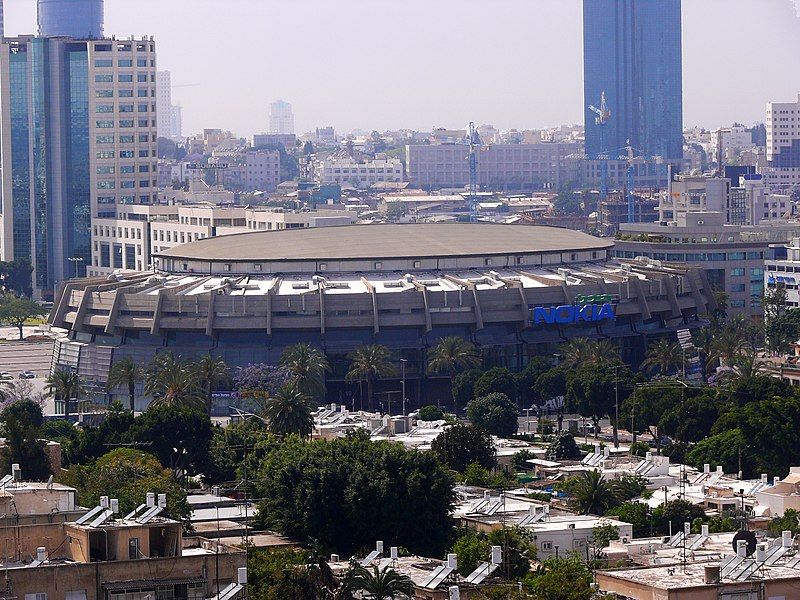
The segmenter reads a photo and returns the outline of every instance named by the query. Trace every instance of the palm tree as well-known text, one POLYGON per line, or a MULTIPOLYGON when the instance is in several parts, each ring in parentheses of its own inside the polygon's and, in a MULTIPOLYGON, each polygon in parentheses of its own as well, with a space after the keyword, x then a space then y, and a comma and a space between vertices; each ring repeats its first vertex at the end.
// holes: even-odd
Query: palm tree
POLYGON ((297 434, 303 437, 307 437, 311 435, 314 425, 312 413, 314 409, 310 397, 300 391, 298 387, 292 384, 287 384, 282 387, 272 396, 266 399, 263 408, 263 416, 268 422, 268 426, 271 432, 277 435, 297 434))
POLYGON ((407 576, 399 573, 388 565, 381 570, 374 564, 371 571, 355 562, 346 574, 344 580, 344 589, 351 593, 356 592, 361 592, 361 597, 374 600, 392 600, 398 598, 410 598, 412 590, 412 580, 407 576))
POLYGON ((680 346, 676 343, 671 342, 665 338, 661 338, 648 346, 645 360, 641 364, 642 370, 652 370, 657 368, 662 376, 666 376, 672 368, 681 365, 683 356, 680 346))
POLYGON ((201 383, 203 391, 206 411, 210 417, 212 408, 213 391, 215 383, 226 377, 229 373, 229 369, 227 365, 221 357, 216 357, 209 353, 196 362, 194 366, 201 383))
POLYGON ((751 348, 747 348, 734 357, 732 362, 731 369, 720 372, 720 378, 725 380, 736 381, 742 381, 756 377, 763 374, 766 369, 766 362, 760 357, 758 352, 751 348))
POLYGON ((476 368, 481 365, 481 357, 472 343, 458 336, 449 336, 439 340, 429 353, 427 369, 428 373, 446 373, 450 376, 451 392, 453 387, 455 377, 458 372, 476 368))
POLYGON ((195 369, 192 364, 185 361, 177 360, 171 352, 158 354, 151 364, 146 374, 144 392, 152 398, 151 406, 185 406, 198 409, 204 407, 205 402, 195 369))
POLYGON ((279 364, 288 371, 292 380, 301 391, 312 399, 318 402, 324 401, 326 393, 325 376, 326 372, 330 372, 331 368, 325 354, 318 348, 308 343, 298 343, 286 348, 281 355, 279 364))
POLYGON ((587 514, 604 515, 608 509, 612 507, 617 500, 615 490, 604 478, 598 470, 592 470, 583 472, 566 481, 564 485, 567 492, 570 496, 570 501, 572 508, 581 514, 587 514))
POLYGON ((732 367, 734 360, 746 347, 746 343, 742 336, 742 333, 734 326, 728 325, 717 332, 716 336, 712 344, 711 349, 710 362, 719 361, 721 366, 726 367, 732 367))
POLYGON ((64 402, 64 418, 69 419, 69 408, 70 400, 74 399, 76 400, 85 392, 85 388, 82 379, 77 373, 65 370, 56 370, 46 379, 46 386, 49 392, 54 395, 56 402, 60 400, 64 402))
POLYGON ((390 361, 390 352, 387 347, 380 345, 366 345, 358 348, 347 356, 351 361, 351 369, 346 375, 346 381, 365 381, 367 385, 368 409, 373 411, 373 394, 375 381, 381 377, 393 376, 397 373, 394 366, 390 361))
POLYGON ((127 386, 129 397, 129 407, 132 414, 135 409, 135 384, 141 379, 143 374, 141 366, 134 361, 132 357, 126 357, 121 360, 113 364, 109 372, 107 384, 107 388, 109 391, 118 386, 127 386))
POLYGON ((580 337, 571 339, 561 346, 562 364, 569 368, 575 368, 587 362, 590 356, 590 343, 588 339, 583 337, 580 337))
POLYGON ((711 327, 705 327, 695 330, 692 334, 692 339, 693 343, 700 353, 700 362, 704 380, 708 378, 707 368, 713 360, 712 356, 716 330, 711 327))

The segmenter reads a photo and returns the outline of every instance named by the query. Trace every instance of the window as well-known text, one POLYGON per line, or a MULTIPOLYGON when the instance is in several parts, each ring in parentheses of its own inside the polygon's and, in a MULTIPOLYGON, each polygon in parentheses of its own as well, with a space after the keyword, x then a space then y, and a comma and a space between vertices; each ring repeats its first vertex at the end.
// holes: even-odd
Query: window
POLYGON ((120 173, 123 174, 133 174, 134 172, 134 166, 132 165, 124 165, 120 166, 120 173))
POLYGON ((133 537, 129 539, 129 559, 132 560, 140 558, 139 543, 139 538, 133 537))
POLYGON ((113 83, 113 74, 96 74, 95 77, 95 82, 100 83, 113 83))
POLYGON ((260 264, 254 264, 254 270, 259 272, 262 271, 262 265, 260 264))
POLYGON ((731 292, 744 292, 745 290, 745 285, 746 284, 742 283, 731 284, 731 292))
POLYGON ((132 104, 120 104, 119 107, 119 112, 122 113, 132 113, 134 110, 134 105, 132 104))
POLYGON ((130 59, 120 59, 118 62, 118 66, 124 68, 128 68, 133 66, 133 61, 130 59))
POLYGON ((98 166, 95 172, 99 175, 108 175, 115 174, 115 167, 113 166, 98 166))
POLYGON ((138 122, 138 126, 141 127, 148 127, 149 123, 149 120, 147 119, 139 119, 138 122))
POLYGON ((25 594, 25 600, 47 600, 47 594, 45 593, 32 593, 28 594, 25 594))
POLYGON ((109 59, 96 59, 94 62, 94 66, 102 68, 107 67, 112 67, 113 65, 113 60, 109 59))
POLYGON ((223 265, 223 270, 227 272, 231 271, 231 264, 226 263, 226 264, 223 265))
POLYGON ((542 551, 551 552, 553 549, 553 543, 549 541, 542 541, 540 547, 542 551))
POLYGON ((134 143, 134 135, 130 134, 124 134, 119 136, 119 139, 120 143, 125 144, 130 144, 134 143))
POLYGON ((137 97, 141 97, 140 98, 144 97, 148 97, 148 91, 147 89, 139 88, 137 91, 137 97))
POLYGON ((97 136, 96 137, 96 143, 99 144, 113 144, 115 140, 113 135, 99 135, 97 136))
POLYGON ((147 73, 138 73, 137 76, 137 82, 146 82, 148 81, 148 77, 147 73))
POLYGON ((96 127, 99 128, 113 128, 115 123, 111 120, 99 120, 97 121, 96 122, 96 127))
POLYGON ((132 128, 134 125, 134 121, 132 120, 120 120, 118 125, 122 128, 132 128))
POLYGON ((114 111, 114 105, 112 104, 99 104, 97 105, 96 106, 96 113, 113 113, 114 111))
POLYGON ((118 93, 119 97, 122 98, 132 98, 133 96, 133 90, 131 89, 120 89, 118 93))
POLYGON ((140 113, 145 113, 149 111, 149 104, 147 103, 139 103, 137 107, 137 111, 140 113))
POLYGON ((98 181, 97 184, 97 188, 99 189, 103 189, 108 190, 115 189, 115 182, 113 181, 98 181))
POLYGON ((147 67, 148 62, 147 59, 142 58, 138 58, 137 61, 137 67, 147 67))
POLYGON ((98 89, 97 91, 96 89, 95 96, 98 98, 111 98, 115 95, 114 94, 113 90, 102 89, 98 89))
POLYGON ((382 262, 374 262, 374 268, 375 270, 379 270, 382 269, 382 262))
POLYGON ((743 277, 745 274, 745 269, 743 268, 734 268, 732 269, 731 270, 731 277, 743 277))
POLYGON ((124 180, 126 181, 121 181, 121 188, 124 189, 131 189, 135 188, 135 181, 131 180, 124 180))
MULTIPOLYGON (((115 158, 115 153, 112 151, 102 151, 96 153, 96 158, 99 159, 111 159, 115 158)), ((111 142, 112 144, 113 142, 113 138, 111 142)))
POLYGON ((727 256, 728 260, 744 260, 745 258, 745 253, 743 252, 730 252, 727 256))
POLYGON ((140 150, 139 153, 139 157, 141 158, 145 158, 149 157, 149 151, 147 150, 140 150))

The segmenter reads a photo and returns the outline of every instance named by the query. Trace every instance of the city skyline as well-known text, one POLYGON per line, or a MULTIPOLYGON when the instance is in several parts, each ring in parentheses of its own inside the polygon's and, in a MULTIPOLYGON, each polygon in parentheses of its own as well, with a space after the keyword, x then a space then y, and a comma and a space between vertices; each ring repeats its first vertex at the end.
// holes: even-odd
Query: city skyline
MULTIPOLYGON (((242 136, 267 130, 268 103, 280 98, 293 104, 298 133, 329 124, 340 130, 451 127, 464 126, 468 120, 491 123, 501 128, 534 128, 583 121, 581 18, 581 1, 497 2, 488 7, 475 3, 408 3, 400 13, 391 13, 392 27, 383 4, 350 0, 333 6, 314 1, 295 6, 238 0, 226 4, 226 17, 220 18, 213 2, 174 0, 167 5, 155 0, 142 0, 135 12, 122 0, 106 0, 106 34, 128 37, 129 33, 154 35, 158 44, 159 68, 173 71, 174 101, 183 105, 185 133, 208 127, 229 129, 242 136), (208 44, 198 43, 196 32, 213 20, 216 29, 208 44), (252 84, 240 93, 242 72, 252 74, 252 84), (395 92, 401 79, 408 90, 400 103, 395 92), (467 103, 451 90, 469 87, 467 103), (163 18, 150 19, 153 10, 163 18)), ((683 4, 684 52, 684 125, 714 126, 763 121, 766 101, 795 98, 800 86, 800 72, 785 70, 786 60, 765 60, 764 47, 755 41, 768 35, 773 47, 768 56, 800 57, 800 22, 792 0, 685 0, 683 4)), ((6 35, 35 32, 35 2, 6 2, 6 35)))

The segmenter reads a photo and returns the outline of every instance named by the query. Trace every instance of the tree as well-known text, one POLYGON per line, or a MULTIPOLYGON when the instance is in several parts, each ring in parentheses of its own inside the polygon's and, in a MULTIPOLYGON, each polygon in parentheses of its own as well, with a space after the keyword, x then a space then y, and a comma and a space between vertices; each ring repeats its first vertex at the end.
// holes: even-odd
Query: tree
POLYGON ((388 565, 380 570, 377 565, 373 565, 371 571, 357 563, 353 562, 344 577, 343 588, 350 592, 360 593, 362 597, 377 600, 391 600, 397 598, 410 598, 413 584, 408 576, 397 572, 388 565))
POLYGON ((643 370, 658 370, 659 374, 663 376, 667 376, 673 368, 681 366, 683 357, 680 346, 676 343, 671 342, 665 338, 661 338, 648 346, 646 357, 641 366, 643 370))
POLYGON ((443 464, 458 472, 464 472, 468 465, 477 463, 488 469, 493 468, 496 463, 495 451, 491 436, 487 431, 473 425, 466 425, 458 424, 444 431, 435 438, 431 445, 431 450, 443 464))
POLYGON ((69 406, 71 401, 78 400, 85 390, 82 380, 78 374, 67 370, 60 369, 53 372, 46 380, 46 387, 49 393, 54 394, 56 401, 64 401, 64 418, 69 419, 69 406))
POLYGON ((126 357, 121 360, 114 363, 109 372, 107 386, 108 391, 119 386, 126 386, 128 391, 129 399, 129 408, 132 413, 135 411, 135 388, 136 384, 142 377, 143 371, 139 364, 135 362, 132 357, 126 357))
POLYGON ((205 403, 202 389, 193 364, 176 358, 171 352, 165 352, 157 355, 149 366, 145 375, 144 393, 152 398, 150 407, 167 406, 184 406, 197 409, 204 407, 205 403))
POLYGON ((791 343, 800 339, 800 309, 794 308, 767 320, 765 328, 765 335, 768 349, 772 352, 777 353, 784 353, 788 351, 791 343))
POLYGON ((177 475, 183 474, 196 475, 206 472, 210 459, 210 445, 213 434, 211 420, 202 408, 183 405, 162 404, 153 406, 134 419, 129 432, 132 441, 142 444, 165 466, 169 465, 177 475))
POLYGON ((318 403, 324 402, 326 394, 325 375, 331 368, 325 354, 319 349, 308 343, 299 343, 286 348, 281 355, 280 364, 288 373, 292 381, 299 391, 318 403))
POLYGON ((474 388, 474 397, 481 397, 496 393, 503 394, 514 401, 517 394, 516 379, 512 373, 506 368, 502 367, 493 367, 481 375, 475 383, 474 388))
POLYGON ((777 537, 781 536, 783 531, 791 531, 794 537, 800 530, 800 513, 794 509, 786 509, 782 516, 777 516, 771 519, 768 525, 768 530, 771 535, 777 537))
POLYGON ((582 472, 566 480, 562 485, 562 489, 570 496, 570 506, 580 514, 588 514, 603 515, 611 508, 619 504, 618 498, 612 485, 606 481, 598 470, 591 470, 582 472))
POLYGON ((19 339, 23 340, 23 326, 27 320, 44 316, 47 312, 42 305, 31 299, 24 297, 18 297, 8 294, 0 296, 0 322, 5 322, 18 328, 19 332, 19 339))
POLYGON ((313 409, 311 398, 304 393, 294 384, 288 384, 279 389, 277 393, 264 401, 263 416, 267 420, 269 430, 276 435, 282 436, 293 434, 308 438, 314 430, 313 409))
POLYGON ((537 458, 536 455, 531 451, 524 449, 517 452, 512 456, 511 461, 512 466, 516 472, 526 471, 530 471, 531 469, 527 461, 537 458))
POLYGON ((426 555, 443 553, 448 546, 452 527, 451 514, 454 500, 453 479, 433 454, 406 450, 402 445, 385 442, 371 442, 367 432, 356 432, 342 439, 306 442, 292 435, 266 453, 255 476, 255 492, 262 500, 259 505, 258 524, 304 542, 314 539, 327 551, 351 555, 359 549, 373 546, 375 539, 389 539, 415 553, 426 555))
POLYGON ((531 590, 536 600, 590 600, 593 595, 592 585, 593 577, 587 566, 576 556, 571 556, 564 558, 550 558, 545 560, 540 570, 535 573, 531 573, 526 579, 526 587, 531 590))
POLYGON ((662 531, 671 531, 675 532, 681 530, 686 522, 691 523, 696 519, 705 519, 705 512, 702 507, 685 500, 678 499, 660 505, 653 509, 653 517, 656 522, 662 522, 664 528, 662 531))
POLYGON ((761 299, 761 305, 763 309, 765 322, 769 322, 772 319, 780 317, 786 313, 788 304, 788 293, 784 284, 777 284, 773 287, 767 287, 761 299))
POLYGON ((594 560, 600 560, 603 556, 603 550, 610 545, 611 541, 620 539, 619 528, 608 521, 602 520, 592 528, 592 533, 591 544, 594 550, 594 560))
POLYGON ((722 466, 725 473, 737 473, 740 469, 740 462, 744 477, 748 477, 755 473, 754 461, 749 454, 746 442, 740 429, 735 428, 699 441, 686 455, 686 462, 700 469, 706 464, 722 466))
POLYGON ((576 443, 571 433, 563 432, 551 443, 547 451, 546 456, 548 460, 560 460, 564 459, 571 460, 575 460, 581 458, 581 452, 576 443))
POLYGON ((508 437, 517 433, 519 412, 516 405, 503 393, 491 393, 471 401, 467 406, 467 417, 472 424, 482 428, 499 437, 508 437))
POLYGON ((444 412, 438 407, 434 405, 427 405, 420 408, 418 417, 420 421, 436 421, 444 419, 444 412))
POLYGON ((537 379, 535 385, 535 392, 542 404, 555 399, 557 417, 558 431, 562 431, 562 426, 564 415, 565 405, 563 400, 566 394, 568 369, 563 366, 559 366, 542 373, 537 379))
POLYGON ((536 385, 538 380, 541 375, 551 370, 553 366, 548 358, 537 356, 530 360, 524 369, 516 375, 517 383, 517 391, 520 402, 527 405, 540 404, 543 400, 536 385))
POLYGON ((699 350, 700 357, 700 364, 704 382, 709 377, 709 367, 713 361, 713 351, 716 329, 709 326, 700 328, 693 331, 691 335, 694 346, 699 350))
POLYGON ((442 337, 429 352, 427 369, 430 374, 446 374, 450 377, 451 390, 454 390, 455 377, 460 372, 478 368, 481 364, 481 359, 474 345, 470 342, 458 336, 442 337))
POLYGON ((22 258, 7 262, 0 261, 0 283, 3 291, 12 293, 17 296, 31 297, 33 292, 32 283, 32 276, 33 268, 31 262, 28 258, 22 258))
POLYGON ((41 430, 44 420, 41 407, 36 403, 29 401, 17 401, 6 407, 0 415, 4 425, 6 444, 0 451, 0 468, 5 475, 11 473, 11 466, 18 463, 23 470, 23 477, 28 481, 44 481, 53 473, 44 442, 39 439, 41 430))
POLYGON ((186 493, 178 483, 171 471, 165 468, 154 456, 136 449, 128 448, 118 448, 98 458, 95 462, 84 465, 74 465, 59 477, 60 481, 77 489, 79 503, 84 506, 97 506, 102 495, 118 499, 120 513, 125 514, 133 510, 140 504, 144 503, 147 492, 164 493, 167 497, 166 516, 187 522, 191 511, 186 500, 186 493))
POLYGON ((390 359, 390 352, 387 347, 380 345, 366 345, 358 348, 347 356, 351 361, 351 367, 346 376, 347 381, 365 381, 367 386, 368 410, 374 411, 373 399, 374 385, 376 380, 382 377, 388 377, 396 375, 396 370, 390 359))
POLYGON ((632 524, 633 537, 645 537, 652 534, 654 523, 651 512, 647 504, 640 502, 628 501, 620 505, 613 507, 606 512, 604 516, 610 516, 620 521, 632 524))
POLYGON ((480 534, 470 529, 464 529, 460 534, 458 538, 454 543, 450 552, 456 554, 458 558, 458 572, 465 577, 472 573, 482 562, 487 562, 491 554, 491 546, 485 535, 480 534))
POLYGON ((471 369, 458 374, 453 378, 452 389, 452 395, 455 407, 463 407, 475 397, 474 390, 475 383, 481 376, 483 372, 478 369, 471 369))
POLYGON ((285 368, 269 364, 257 363, 238 369, 234 375, 234 385, 243 397, 248 397, 262 400, 268 398, 289 382, 289 374, 285 368))
POLYGON ((256 446, 262 444, 270 448, 280 442, 271 434, 262 420, 254 417, 230 424, 226 427, 217 426, 213 427, 209 453, 209 463, 203 474, 204 483, 213 485, 231 480, 231 474, 239 478, 237 471, 241 468, 247 467, 251 473, 257 470, 257 463, 261 458, 256 451, 256 446))
POLYGON ((598 366, 587 365, 578 368, 569 375, 567 385, 566 404, 581 415, 592 419, 596 429, 600 420, 607 415, 614 415, 617 396, 621 404, 635 384, 636 379, 630 369, 621 366, 617 367, 606 364, 598 366))
POLYGON ((719 417, 719 400, 713 395, 708 393, 704 390, 699 393, 695 391, 688 392, 685 399, 666 410, 659 421, 658 427, 660 432, 680 441, 687 442, 697 442, 709 435, 713 426, 719 417))
POLYGON ((595 340, 590 340, 586 338, 573 338, 561 347, 562 358, 562 364, 568 368, 576 368, 588 365, 600 365, 617 362, 619 361, 619 352, 617 346, 610 341, 605 339, 595 340))
POLYGON ((204 397, 206 414, 211 415, 213 406, 213 394, 214 386, 229 376, 229 368, 222 358, 208 353, 194 364, 194 368, 200 381, 204 397))

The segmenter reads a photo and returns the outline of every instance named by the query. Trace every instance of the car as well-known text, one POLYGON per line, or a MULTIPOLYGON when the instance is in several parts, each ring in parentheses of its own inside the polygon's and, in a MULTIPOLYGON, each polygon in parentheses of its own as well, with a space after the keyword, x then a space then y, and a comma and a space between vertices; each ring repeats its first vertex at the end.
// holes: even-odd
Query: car
POLYGON ((0 372, 0 381, 6 381, 13 380, 13 376, 8 372, 2 371, 4 372, 0 372))
POLYGON ((30 370, 26 370, 19 373, 19 379, 36 379, 36 375, 30 370))

